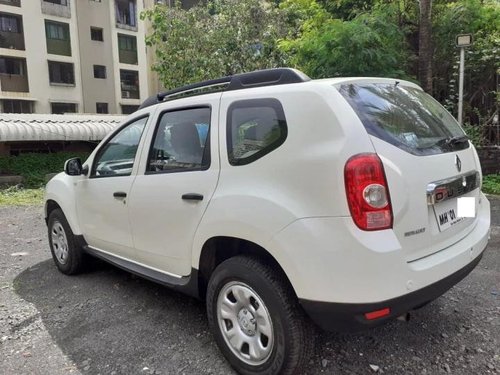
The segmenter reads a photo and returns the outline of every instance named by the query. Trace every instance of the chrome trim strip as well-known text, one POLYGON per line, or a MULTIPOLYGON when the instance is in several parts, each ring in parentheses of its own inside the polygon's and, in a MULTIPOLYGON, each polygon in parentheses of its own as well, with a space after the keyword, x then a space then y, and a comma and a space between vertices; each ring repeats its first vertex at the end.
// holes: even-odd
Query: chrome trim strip
POLYGON ((479 187, 480 183, 479 171, 472 171, 454 177, 433 182, 428 184, 426 190, 427 200, 427 204, 430 205, 461 196, 474 190, 479 187))

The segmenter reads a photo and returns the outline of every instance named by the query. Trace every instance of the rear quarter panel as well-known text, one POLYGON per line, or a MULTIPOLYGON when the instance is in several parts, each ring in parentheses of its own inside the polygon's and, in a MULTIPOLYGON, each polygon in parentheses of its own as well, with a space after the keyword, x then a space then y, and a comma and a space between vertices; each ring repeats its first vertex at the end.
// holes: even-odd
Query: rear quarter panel
POLYGON ((193 249, 193 267, 198 268, 199 256, 205 241, 215 236, 229 236, 251 241, 265 248, 283 266, 280 260, 287 257, 286 249, 273 248, 272 237, 291 223, 304 217, 341 217, 350 216, 346 200, 343 173, 345 162, 352 155, 362 152, 373 152, 373 147, 360 121, 342 97, 332 86, 312 82, 288 85, 286 90, 281 87, 269 87, 224 93, 221 102, 219 144, 221 164, 219 183, 197 231, 193 249), (288 128, 287 139, 280 147, 259 159, 247 165, 233 166, 229 163, 226 144, 227 112, 232 102, 249 98, 274 98, 280 101, 284 110, 288 128))

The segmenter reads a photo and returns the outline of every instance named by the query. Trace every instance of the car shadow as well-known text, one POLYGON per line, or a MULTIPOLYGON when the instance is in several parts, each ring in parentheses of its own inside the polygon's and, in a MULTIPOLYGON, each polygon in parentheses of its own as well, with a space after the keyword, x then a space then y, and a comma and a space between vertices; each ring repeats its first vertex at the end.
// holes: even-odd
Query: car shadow
MULTIPOLYGON (((16 277, 14 284, 16 292, 25 300, 35 305, 47 330, 55 342, 82 372, 89 374, 227 374, 233 373, 216 346, 208 329, 204 303, 94 259, 88 272, 75 276, 67 276, 58 272, 51 259, 26 269, 16 277)), ((369 365, 380 366, 385 373, 419 372, 420 368, 431 368, 436 354, 442 352, 444 347, 452 345, 443 339, 460 333, 458 328, 467 323, 467 314, 441 308, 441 302, 435 302, 418 311, 413 322, 407 323, 395 321, 378 328, 355 334, 319 333, 317 337, 316 354, 310 360, 307 373, 366 373, 373 372, 369 365), (447 314, 453 314, 452 320, 447 314), (441 332, 448 332, 443 337, 441 332)))

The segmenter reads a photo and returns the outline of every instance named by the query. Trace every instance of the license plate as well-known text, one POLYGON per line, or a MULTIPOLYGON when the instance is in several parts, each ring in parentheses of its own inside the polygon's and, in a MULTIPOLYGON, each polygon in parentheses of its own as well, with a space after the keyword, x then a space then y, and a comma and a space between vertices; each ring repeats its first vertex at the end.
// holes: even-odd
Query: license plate
POLYGON ((433 207, 435 215, 440 232, 444 231, 461 222, 467 219, 466 217, 458 217, 457 212, 457 199, 450 199, 443 202, 434 205, 433 207))

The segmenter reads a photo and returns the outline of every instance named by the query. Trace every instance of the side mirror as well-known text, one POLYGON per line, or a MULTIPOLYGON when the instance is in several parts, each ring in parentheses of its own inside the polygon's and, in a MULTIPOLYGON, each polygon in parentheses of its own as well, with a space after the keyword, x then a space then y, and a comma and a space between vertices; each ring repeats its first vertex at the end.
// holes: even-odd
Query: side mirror
POLYGON ((81 159, 79 158, 73 158, 66 161, 64 167, 64 172, 68 175, 72 176, 87 175, 88 171, 88 166, 82 167, 81 159))

